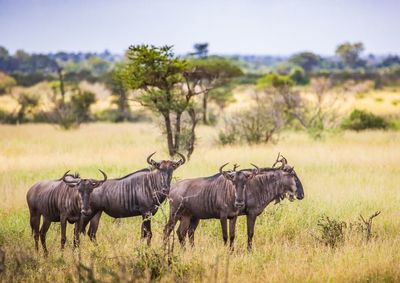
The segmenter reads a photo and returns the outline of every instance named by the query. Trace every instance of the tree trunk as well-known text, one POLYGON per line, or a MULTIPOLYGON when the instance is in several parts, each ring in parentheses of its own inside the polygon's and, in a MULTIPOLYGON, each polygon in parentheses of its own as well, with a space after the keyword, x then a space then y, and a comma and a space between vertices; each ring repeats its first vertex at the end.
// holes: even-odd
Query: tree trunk
POLYGON ((174 156, 176 152, 175 153, 175 148, 174 146, 172 128, 171 124, 170 113, 168 112, 166 113, 164 113, 163 116, 165 121, 165 125, 167 137, 167 141, 169 153, 170 156, 174 156))
POLYGON ((25 106, 23 105, 21 105, 21 107, 17 114, 17 120, 18 124, 21 124, 23 122, 25 115, 25 106))
POLYGON ((203 97, 203 123, 206 125, 208 125, 207 112, 208 96, 208 92, 204 92, 203 97))
POLYGON ((188 140, 187 147, 187 152, 188 150, 187 157, 189 161, 194 149, 195 141, 196 137, 195 134, 195 130, 197 123, 196 114, 194 109, 193 108, 189 108, 191 109, 188 109, 188 113, 191 119, 191 123, 192 121, 190 136, 188 140))
POLYGON ((119 91, 118 100, 118 112, 120 113, 118 119, 120 122, 127 121, 129 117, 129 106, 127 102, 127 97, 126 93, 124 89, 120 89, 119 91))
POLYGON ((60 67, 58 67, 57 70, 59 78, 60 84, 60 90, 62 98, 61 102, 63 106, 65 99, 65 93, 64 84, 64 80, 62 72, 62 68, 60 67))
POLYGON ((175 133, 175 153, 179 151, 180 146, 181 130, 181 117, 182 113, 181 112, 177 112, 176 115, 175 133))

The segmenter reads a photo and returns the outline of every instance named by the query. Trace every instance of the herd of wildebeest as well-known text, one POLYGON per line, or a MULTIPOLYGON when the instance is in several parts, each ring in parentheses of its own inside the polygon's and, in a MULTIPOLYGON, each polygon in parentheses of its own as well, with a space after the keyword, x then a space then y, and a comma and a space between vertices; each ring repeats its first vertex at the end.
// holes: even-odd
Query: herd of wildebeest
POLYGON ((180 222, 177 232, 179 242, 183 245, 188 234, 190 244, 194 246, 194 235, 200 219, 220 219, 224 244, 228 243, 228 219, 229 221, 229 246, 233 248, 237 216, 246 215, 247 219, 248 249, 251 249, 255 223, 257 216, 261 214, 268 204, 274 201, 277 203, 287 197, 291 202, 296 198, 300 200, 304 198, 304 192, 301 182, 293 168, 287 164, 286 158, 279 154, 273 167, 260 168, 253 164, 254 168, 237 170, 239 165, 234 165, 232 170, 224 170, 227 163, 221 166, 218 173, 212 176, 181 180, 171 187, 172 173, 186 161, 182 154, 177 153, 180 157, 179 161, 168 160, 156 161, 152 159, 154 153, 147 157, 147 163, 151 166, 117 179, 107 179, 107 174, 100 170, 103 176, 103 180, 83 179, 77 174, 70 174, 68 170, 61 179, 55 180, 40 181, 31 187, 27 194, 27 201, 30 213, 30 221, 36 250, 39 249, 39 237, 46 256, 48 252, 46 242, 46 234, 52 222, 61 222, 61 249, 65 247, 67 222, 75 223, 74 234, 74 247, 79 246, 79 233, 85 233, 86 227, 89 223, 88 234, 91 240, 95 241, 100 219, 103 212, 112 217, 119 218, 138 216, 142 216, 141 236, 149 245, 152 237, 151 224, 151 217, 156 214, 162 203, 168 198, 170 206, 169 219, 164 229, 164 242, 168 239, 178 220, 180 222), (43 216, 43 222, 40 228, 40 220, 43 216))

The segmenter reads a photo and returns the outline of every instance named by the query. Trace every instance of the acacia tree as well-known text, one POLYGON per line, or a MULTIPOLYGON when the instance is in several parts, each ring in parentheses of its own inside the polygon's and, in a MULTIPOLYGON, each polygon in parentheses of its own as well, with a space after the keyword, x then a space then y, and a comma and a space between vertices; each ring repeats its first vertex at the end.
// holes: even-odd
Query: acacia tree
POLYGON ((201 58, 206 58, 208 55, 208 43, 197 43, 192 47, 196 50, 190 54, 198 57, 201 58))
POLYGON ((214 89, 218 88, 227 84, 230 80, 243 74, 240 68, 234 64, 230 61, 223 58, 215 57, 204 59, 196 59, 189 61, 190 65, 194 71, 190 73, 190 78, 192 81, 196 81, 201 90, 203 94, 202 100, 203 118, 203 123, 208 125, 208 115, 207 111, 209 98, 219 102, 224 99, 228 100, 232 98, 228 96, 223 92, 214 92, 211 98, 209 95, 210 91, 214 89))
POLYGON ((126 70, 125 84, 130 88, 137 91, 135 99, 144 106, 150 109, 162 117, 166 135, 169 153, 172 157, 182 148, 186 149, 189 158, 194 149, 195 137, 195 129, 197 122, 196 112, 194 106, 193 97, 204 92, 198 88, 199 81, 194 74, 197 72, 196 67, 190 66, 187 61, 177 57, 173 54, 171 46, 158 47, 145 45, 130 46, 127 55, 128 59, 126 70))
POLYGON ((348 42, 341 44, 336 48, 335 53, 341 58, 344 63, 350 67, 354 67, 361 66, 364 62, 360 59, 360 55, 364 50, 364 46, 362 42, 352 43, 354 44, 348 42))

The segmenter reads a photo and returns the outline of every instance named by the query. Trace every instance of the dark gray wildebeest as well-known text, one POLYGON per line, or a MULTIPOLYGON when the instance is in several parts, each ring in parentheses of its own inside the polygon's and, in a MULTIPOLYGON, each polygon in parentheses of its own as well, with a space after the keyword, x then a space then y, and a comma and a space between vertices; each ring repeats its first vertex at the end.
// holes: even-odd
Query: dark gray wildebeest
POLYGON ((82 179, 77 175, 68 174, 68 170, 63 177, 57 180, 41 181, 32 186, 27 193, 27 201, 30 213, 30 223, 35 243, 36 251, 38 248, 39 234, 43 249, 46 255, 48 254, 46 243, 46 234, 52 222, 61 222, 61 249, 64 249, 66 238, 66 230, 67 220, 70 224, 75 223, 74 236, 74 246, 79 245, 79 235, 81 227, 81 216, 91 214, 89 205, 90 197, 93 190, 107 180, 107 176, 103 171, 99 170, 103 174, 104 180, 100 181, 92 179, 82 179), (39 232, 40 220, 43 215, 43 223, 39 232))
MULTIPOLYGON (((219 219, 221 223, 223 239, 226 244, 228 238, 227 233, 227 219, 235 219, 245 205, 244 192, 249 180, 258 174, 258 168, 246 171, 235 171, 236 164, 233 171, 221 171, 228 164, 225 164, 220 167, 218 174, 209 177, 205 177, 183 180, 174 185, 169 195, 170 205, 170 213, 169 220, 164 229, 164 241, 166 241, 173 230, 177 221, 180 221, 179 229, 177 230, 178 238, 183 247, 186 233, 189 228, 191 220, 196 220, 197 222, 201 219, 219 219)), ((229 230, 231 237, 234 233, 234 226, 230 226, 229 230)), ((190 239, 192 245, 194 234, 192 233, 190 239)))
POLYGON ((95 240, 97 230, 102 212, 104 212, 108 215, 115 218, 122 218, 136 216, 142 216, 143 220, 141 230, 141 238, 147 238, 147 243, 150 244, 152 235, 151 226, 151 218, 157 211, 159 207, 169 194, 170 187, 173 171, 185 163, 185 158, 181 153, 176 153, 182 158, 178 161, 168 160, 163 160, 158 162, 153 160, 152 156, 156 153, 152 153, 147 159, 147 163, 152 167, 140 170, 118 179, 110 179, 94 191, 91 198, 90 206, 92 210, 92 214, 86 217, 83 226, 85 227, 90 219, 90 224, 88 234, 91 240, 95 240))
MULTIPOLYGON (((287 159, 279 155, 272 168, 260 168, 257 176, 249 181, 244 191, 244 207, 240 210, 239 215, 246 215, 247 219, 248 250, 252 250, 252 240, 254 233, 254 228, 256 219, 272 201, 279 202, 287 197, 291 202, 296 198, 300 200, 304 198, 303 186, 294 169, 287 164, 287 159), (275 165, 281 162, 281 166, 276 169, 275 165)), ((193 215, 190 220, 189 230, 185 227, 179 227, 177 233, 184 237, 187 231, 192 245, 193 245, 195 231, 201 218, 197 218, 193 215)), ((236 216, 230 219, 230 247, 233 248, 235 233, 236 216)), ((184 190, 173 192, 178 195, 183 193, 184 190)), ((241 172, 250 172, 251 169, 245 169, 241 172)), ((223 242, 227 243, 225 237, 223 242)), ((226 227, 226 224, 221 225, 226 227)))

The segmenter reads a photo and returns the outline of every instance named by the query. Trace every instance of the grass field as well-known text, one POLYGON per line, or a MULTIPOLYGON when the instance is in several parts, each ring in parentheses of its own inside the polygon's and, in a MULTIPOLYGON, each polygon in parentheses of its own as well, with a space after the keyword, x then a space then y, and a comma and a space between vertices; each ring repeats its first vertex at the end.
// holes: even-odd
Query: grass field
MULTIPOLYGON (((286 200, 278 205, 270 205, 256 221, 253 253, 247 253, 245 217, 238 220, 235 251, 231 253, 223 246, 219 220, 202 221, 196 235, 196 247, 183 250, 176 246, 172 265, 168 267, 164 262, 162 247, 163 214, 159 212, 153 220, 153 241, 150 250, 140 240, 140 218, 128 218, 117 221, 103 215, 98 234, 97 247, 84 236, 80 251, 72 249, 72 226, 67 227, 68 246, 64 252, 59 250, 60 236, 59 223, 52 223, 47 239, 50 255, 47 259, 34 251, 34 244, 29 225, 28 211, 25 198, 27 190, 38 180, 59 178, 67 170, 79 171, 82 176, 99 177, 97 168, 105 170, 110 177, 119 177, 146 166, 145 157, 157 149, 157 158, 167 158, 165 146, 155 127, 150 124, 88 124, 77 130, 64 132, 49 125, 0 126, 0 249, 5 252, 5 265, 0 264, 1 281, 6 282, 121 281, 147 281, 160 272, 162 281, 211 282, 400 282, 400 146, 400 132, 347 132, 331 136, 323 141, 314 141, 302 133, 286 132, 277 145, 219 147, 215 141, 217 133, 213 128, 200 127, 198 134, 200 139, 191 161, 177 170, 174 176, 178 179, 214 174, 223 162, 237 162, 246 168, 252 162, 262 166, 271 166, 278 152, 282 153, 295 168, 304 185, 305 199, 291 203, 286 200), (367 242, 360 233, 347 233, 344 242, 333 248, 326 246, 317 239, 319 232, 318 220, 323 215, 346 222, 357 221, 359 214, 368 216, 378 210, 382 213, 374 219, 373 228, 374 237, 367 242)), ((168 211, 168 205, 164 204, 163 209, 168 211)))

